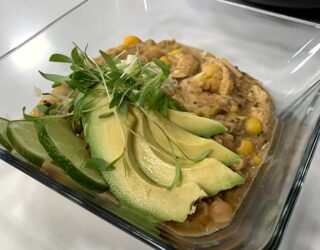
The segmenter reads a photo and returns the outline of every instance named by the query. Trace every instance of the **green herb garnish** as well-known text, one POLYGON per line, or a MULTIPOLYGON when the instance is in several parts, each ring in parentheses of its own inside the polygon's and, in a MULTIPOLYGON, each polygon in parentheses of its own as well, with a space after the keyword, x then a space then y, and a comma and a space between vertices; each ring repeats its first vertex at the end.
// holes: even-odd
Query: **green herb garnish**
MULTIPOLYGON (((45 120, 67 118, 72 118, 73 122, 80 121, 84 118, 84 114, 98 108, 93 105, 95 98, 100 97, 107 99, 107 104, 112 111, 101 115, 99 118, 106 118, 114 114, 122 131, 122 123, 118 116, 118 113, 127 118, 129 114, 129 107, 134 106, 140 109, 149 119, 147 110, 152 110, 158 112, 166 118, 169 109, 182 110, 179 104, 166 93, 175 89, 176 82, 169 77, 170 71, 169 67, 163 62, 156 58, 147 63, 140 60, 138 53, 134 55, 128 55, 125 60, 119 60, 121 54, 112 59, 107 53, 100 50, 100 53, 106 64, 99 64, 93 59, 87 55, 86 49, 82 51, 76 44, 69 56, 58 54, 54 54, 48 59, 52 62, 65 63, 71 64, 70 68, 73 72, 66 76, 54 74, 49 74, 39 71, 42 76, 53 83, 52 87, 58 87, 65 82, 71 89, 69 96, 64 99, 48 111, 45 106, 39 106, 39 109, 43 111, 44 117, 33 117, 24 113, 25 120, 45 120), (88 100, 87 95, 96 97, 88 100)), ((164 130, 160 130, 165 134, 170 146, 170 152, 168 152, 171 156, 175 164, 175 177, 169 188, 172 188, 178 185, 181 179, 181 168, 178 157, 174 151, 173 144, 177 147, 188 160, 195 162, 199 161, 207 157, 211 153, 207 151, 193 159, 187 156, 168 136, 164 130)), ((90 158, 85 162, 85 167, 106 171, 114 169, 114 164, 124 155, 123 154, 109 163, 101 159, 94 158, 90 158)), ((125 136, 123 132, 124 146, 126 143, 125 136)), ((137 134, 131 130, 129 131, 135 135, 137 134)), ((126 152, 126 146, 125 147, 123 152, 126 152)))
POLYGON ((114 112, 112 111, 110 112, 108 112, 103 114, 98 117, 100 118, 106 118, 114 114, 114 112))
MULTIPOLYGON (((142 62, 137 55, 128 55, 127 60, 120 60, 117 58, 111 58, 107 53, 100 51, 101 56, 105 60, 106 64, 97 66, 95 62, 88 56, 86 52, 80 49, 77 45, 71 52, 71 57, 60 54, 53 54, 50 58, 51 62, 70 63, 73 72, 67 76, 53 74, 49 74, 39 71, 42 76, 46 79, 53 82, 55 87, 62 83, 68 84, 71 88, 80 92, 85 93, 94 88, 97 84, 101 84, 104 77, 108 89, 111 94, 110 108, 115 108, 119 111, 126 113, 128 104, 130 103, 136 106, 158 111, 166 117, 168 108, 177 109, 178 105, 173 99, 166 94, 166 89, 170 89, 175 87, 176 82, 169 78, 170 68, 159 59, 155 59, 151 62, 147 63, 142 62)), ((77 111, 75 119, 79 119, 79 114, 77 111)))

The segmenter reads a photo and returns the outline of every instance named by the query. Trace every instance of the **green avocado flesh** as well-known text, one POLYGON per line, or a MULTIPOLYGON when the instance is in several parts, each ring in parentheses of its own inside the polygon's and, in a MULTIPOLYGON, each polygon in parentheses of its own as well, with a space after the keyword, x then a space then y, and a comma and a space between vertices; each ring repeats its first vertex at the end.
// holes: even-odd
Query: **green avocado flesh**
POLYGON ((100 115, 110 111, 107 106, 98 109, 89 114, 87 118, 87 140, 89 143, 93 157, 101 158, 109 162, 111 162, 122 154, 126 145, 127 148, 126 153, 115 165, 115 169, 111 171, 104 171, 103 176, 108 183, 111 191, 118 199, 122 204, 138 211, 158 221, 167 221, 172 220, 182 222, 186 219, 191 210, 192 206, 197 199, 207 195, 196 183, 189 183, 169 190, 165 188, 155 185, 143 174, 132 154, 132 134, 128 132, 128 128, 134 129, 136 121, 131 114, 127 123, 124 118, 118 116, 118 118, 114 115, 107 118, 99 118, 100 115))
MULTIPOLYGON (((150 144, 155 146, 156 145, 152 139, 151 132, 149 131, 147 126, 142 125, 147 123, 147 120, 142 113, 138 109, 134 109, 134 114, 136 118, 137 125, 136 126, 136 132, 142 135, 148 142, 139 137, 135 136, 133 139, 133 154, 136 158, 142 171, 157 184, 169 188, 175 176, 175 166, 161 159, 169 157, 162 152, 155 153, 153 148, 149 146, 150 144), (159 158, 159 154, 163 156, 159 158)), ((220 191, 225 190, 244 183, 245 179, 214 158, 206 158, 203 160, 196 163, 190 161, 186 164, 181 164, 182 168, 182 184, 189 183, 196 183, 210 196, 214 195, 220 191)))
MULTIPOLYGON (((86 115, 84 127, 85 127, 86 141, 89 143, 92 157, 103 159, 108 162, 112 162, 120 156, 123 155, 114 165, 114 170, 108 171, 102 171, 103 176, 108 184, 111 191, 122 204, 135 210, 144 215, 157 221, 171 221, 183 222, 191 211, 192 207, 196 200, 215 194, 221 190, 229 189, 236 185, 244 183, 244 179, 214 158, 207 158, 195 164, 186 164, 182 166, 182 180, 179 185, 170 189, 166 188, 172 181, 175 175, 174 167, 160 158, 149 147, 150 143, 141 143, 144 139, 138 142, 137 138, 143 138, 145 133, 152 135, 150 131, 143 131, 143 114, 131 110, 127 119, 119 114, 109 116, 105 118, 98 117, 111 111, 108 107, 106 99, 98 103, 98 108, 86 115), (153 176, 150 173, 158 167, 158 169, 153 176), (151 164, 149 172, 147 168, 151 164), (137 143, 140 143, 138 148, 137 143)), ((193 137, 193 135, 185 131, 189 136, 193 137)))
POLYGON ((58 120, 45 123, 37 123, 36 128, 38 133, 38 137, 41 143, 48 153, 51 158, 74 180, 85 187, 99 192, 106 191, 108 187, 101 174, 98 170, 87 168, 85 166, 85 161, 89 158, 89 154, 86 148, 85 142, 78 137, 73 132, 69 122, 64 120, 58 120))
POLYGON ((1 145, 6 149, 9 151, 13 150, 12 149, 12 146, 6 134, 7 128, 9 121, 5 119, 0 117, 0 145, 1 145))
POLYGON ((39 141, 37 136, 37 132, 35 127, 34 122, 28 121, 9 121, 7 129, 7 135, 9 139, 11 144, 16 151, 28 161, 36 166, 41 167, 44 161, 49 158, 47 153, 39 141))
POLYGON ((208 139, 197 136, 190 133, 181 128, 172 122, 162 117, 158 114, 154 112, 148 112, 149 117, 148 121, 148 125, 150 129, 152 135, 154 139, 158 144, 158 145, 169 153, 170 145, 164 133, 164 131, 168 135, 170 139, 176 143, 173 147, 176 155, 182 158, 185 157, 181 151, 182 150, 189 158, 193 158, 197 157, 207 150, 212 150, 208 157, 211 158, 215 158, 224 164, 228 166, 238 163, 241 158, 236 154, 231 151, 215 141, 211 139, 208 139))
POLYGON ((209 138, 214 135, 221 133, 227 132, 227 130, 222 123, 219 122, 208 118, 198 116, 192 113, 187 112, 183 112, 169 109, 168 112, 168 119, 180 127, 187 131, 196 135, 204 137, 209 138))

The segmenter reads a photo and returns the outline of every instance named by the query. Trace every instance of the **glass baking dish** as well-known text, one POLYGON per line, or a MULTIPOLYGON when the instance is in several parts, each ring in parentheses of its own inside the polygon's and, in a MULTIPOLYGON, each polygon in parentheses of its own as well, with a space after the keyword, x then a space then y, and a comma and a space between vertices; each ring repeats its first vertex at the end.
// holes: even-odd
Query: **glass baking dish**
POLYGON ((129 34, 134 34, 144 39, 152 38, 158 40, 174 38, 180 42, 209 51, 215 55, 227 58, 241 69, 262 81, 264 86, 271 94, 275 102, 278 122, 272 144, 251 189, 231 224, 218 232, 200 237, 184 237, 168 231, 164 227, 146 221, 129 210, 119 207, 115 200, 107 196, 101 197, 85 192, 54 173, 50 177, 0 148, 0 158, 105 220, 156 248, 162 249, 166 248, 255 249, 263 248, 273 249, 278 246, 301 188, 320 134, 320 66, 320 28, 315 24, 238 5, 221 1, 204 0, 200 1, 190 0, 171 1, 141 0, 96 0, 87 2, 56 22, 26 43, 0 59, 0 116, 16 119, 22 117, 21 107, 27 106, 29 110, 37 104, 38 98, 34 93, 34 86, 48 92, 50 84, 39 76, 37 71, 67 73, 69 69, 58 64, 48 63, 49 56, 53 53, 69 53, 75 41, 81 48, 89 43, 88 52, 94 57, 100 49, 106 49, 121 43, 123 37, 129 34))

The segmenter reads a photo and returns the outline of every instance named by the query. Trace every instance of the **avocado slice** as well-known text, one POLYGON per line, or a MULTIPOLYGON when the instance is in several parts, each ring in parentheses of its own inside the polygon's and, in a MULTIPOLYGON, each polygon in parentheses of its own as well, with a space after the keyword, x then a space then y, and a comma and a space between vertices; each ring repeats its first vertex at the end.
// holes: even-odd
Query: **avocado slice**
MULTIPOLYGON (((137 161, 142 171, 151 179, 159 185, 169 188, 175 176, 175 167, 174 165, 164 161, 161 158, 166 158, 168 155, 163 155, 160 159, 155 153, 153 148, 150 145, 156 146, 156 143, 151 139, 153 139, 147 126, 142 126, 147 123, 147 121, 142 112, 135 108, 133 112, 136 118, 137 123, 136 128, 136 132, 142 135, 147 142, 137 136, 133 136, 133 151, 137 161)), ((213 158, 208 158, 196 163, 189 161, 185 164, 181 164, 182 168, 182 185, 186 183, 196 183, 210 196, 214 195, 220 191, 225 190, 244 183, 245 179, 217 160, 213 158)), ((157 151, 158 154, 165 154, 165 153, 157 151)))
POLYGON ((170 145, 165 135, 166 132, 167 136, 179 146, 173 145, 174 151, 177 156, 183 158, 185 157, 179 148, 182 149, 184 153, 188 155, 191 159, 197 157, 207 150, 212 150, 208 157, 211 158, 215 158, 224 164, 228 166, 238 163, 241 158, 236 154, 231 151, 215 141, 211 139, 203 138, 192 134, 186 131, 167 119, 166 119, 159 114, 153 111, 148 111, 148 125, 150 129, 152 135, 154 139, 160 147, 166 150, 170 153, 170 145))
MULTIPOLYGON (((122 154, 125 147, 128 147, 124 155, 119 161, 115 163, 115 169, 111 171, 103 171, 103 175, 110 187, 111 191, 122 204, 135 210, 153 220, 158 221, 171 221, 183 222, 187 217, 194 203, 198 198, 205 197, 206 193, 195 183, 189 183, 169 190, 154 184, 143 174, 133 156, 132 149, 132 136, 128 128, 134 129, 135 123, 135 119, 130 113, 127 121, 126 118, 114 115, 107 118, 99 118, 100 115, 110 112, 109 107, 105 106, 97 109, 88 114, 86 121, 86 139, 90 146, 92 156, 106 160, 107 162, 111 162, 122 154)), ((103 100, 99 105, 103 106, 103 100)))
POLYGON ((175 110, 169 109, 168 112, 168 119, 180 127, 187 131, 196 135, 204 137, 209 138, 213 135, 215 135, 221 133, 227 132, 227 128, 221 123, 212 119, 201 117, 189 112, 183 112, 175 110))

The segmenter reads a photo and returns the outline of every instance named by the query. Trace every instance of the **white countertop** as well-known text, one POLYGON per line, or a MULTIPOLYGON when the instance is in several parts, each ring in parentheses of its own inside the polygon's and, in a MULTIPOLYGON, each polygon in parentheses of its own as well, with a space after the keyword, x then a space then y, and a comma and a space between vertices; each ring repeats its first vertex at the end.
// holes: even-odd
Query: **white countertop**
MULTIPOLYGON (((132 237, 75 204, 0 160, 0 235, 1 249, 20 250, 30 249, 34 250, 53 249, 79 250, 84 249, 98 250, 117 249, 150 249, 150 247, 132 237)), ((78 4, 82 2, 81 0, 49 0, 44 2, 39 0, 1 0, 0 15, 0 56, 22 43, 78 4), (10 29, 7 27, 16 27, 10 29)), ((320 190, 320 171, 317 167, 320 163, 320 147, 318 147, 294 211, 280 247, 281 250, 319 249, 320 241, 320 216, 316 216, 320 208, 320 199, 318 199, 317 190, 320 190)))

